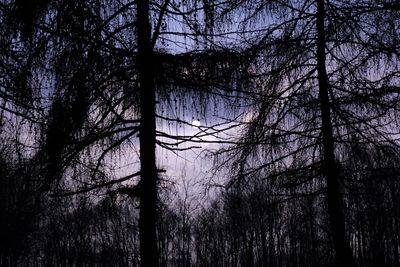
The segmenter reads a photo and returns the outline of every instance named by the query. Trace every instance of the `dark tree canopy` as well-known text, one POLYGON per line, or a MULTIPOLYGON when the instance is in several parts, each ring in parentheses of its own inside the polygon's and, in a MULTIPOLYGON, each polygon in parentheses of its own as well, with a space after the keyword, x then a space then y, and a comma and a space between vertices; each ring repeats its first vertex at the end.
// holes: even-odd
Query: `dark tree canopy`
POLYGON ((209 1, 143 0, 130 1, 2 0, 0 4, 0 266, 7 266, 372 266, 400 266, 399 104, 400 100, 400 6, 397 1, 285 0, 254 1, 250 0, 209 1))

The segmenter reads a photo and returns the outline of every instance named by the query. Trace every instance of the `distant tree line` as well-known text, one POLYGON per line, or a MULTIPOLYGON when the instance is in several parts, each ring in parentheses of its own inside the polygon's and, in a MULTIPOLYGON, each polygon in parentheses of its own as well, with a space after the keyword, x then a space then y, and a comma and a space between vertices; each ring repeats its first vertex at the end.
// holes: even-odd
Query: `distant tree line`
MULTIPOLYGON (((169 191, 163 191, 161 199, 165 204, 158 206, 157 235, 161 266, 335 266, 334 252, 326 209, 325 184, 322 175, 296 186, 297 180, 309 177, 287 174, 285 178, 264 180, 256 176, 241 184, 219 194, 208 204, 200 204, 199 199, 169 191)), ((31 214, 22 208, 7 218, 10 226, 2 228, 2 235, 9 238, 2 240, 2 253, 8 248, 18 255, 18 263, 34 266, 96 266, 136 266, 140 264, 138 211, 129 198, 106 197, 93 203, 93 197, 75 196, 47 202, 48 210, 42 211, 46 216, 36 222, 34 233, 25 236, 21 229, 29 229, 31 214)), ((346 232, 357 266, 397 266, 399 262, 399 252, 397 248, 400 241, 400 236, 398 231, 400 206, 397 195, 400 185, 398 168, 400 163, 393 154, 399 151, 391 146, 379 151, 367 146, 361 149, 359 156, 343 168, 351 170, 345 178, 348 184, 343 197, 345 204, 346 232), (368 157, 368 172, 359 170, 360 157, 364 165, 368 157)))

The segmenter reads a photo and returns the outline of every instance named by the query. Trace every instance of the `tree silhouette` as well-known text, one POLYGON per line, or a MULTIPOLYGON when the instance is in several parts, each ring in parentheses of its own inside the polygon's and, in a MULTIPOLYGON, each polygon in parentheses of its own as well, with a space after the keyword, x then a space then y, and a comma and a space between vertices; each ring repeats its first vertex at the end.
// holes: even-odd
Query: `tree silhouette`
MULTIPOLYGON (((189 88, 199 88, 199 92, 204 95, 212 84, 207 81, 214 74, 219 77, 224 77, 224 81, 231 81, 220 73, 221 69, 233 69, 232 61, 237 62, 236 58, 230 58, 229 53, 208 51, 193 54, 185 48, 181 54, 164 52, 158 46, 155 52, 159 35, 186 35, 186 32, 162 32, 163 25, 175 16, 183 17, 184 22, 175 22, 179 26, 186 26, 190 31, 192 26, 189 17, 205 11, 196 7, 187 6, 184 13, 175 2, 165 1, 159 3, 139 2, 123 2, 80 1, 72 3, 68 1, 47 1, 34 4, 17 1, 2 5, 3 11, 16 25, 16 34, 20 33, 23 40, 35 47, 32 43, 44 35, 43 46, 48 46, 44 52, 42 63, 45 68, 42 74, 48 79, 40 86, 49 86, 48 90, 43 89, 37 93, 42 102, 50 101, 50 107, 45 105, 40 107, 44 114, 42 134, 35 159, 42 163, 42 179, 41 192, 46 193, 60 186, 65 178, 69 180, 77 180, 87 174, 90 178, 78 181, 87 185, 72 192, 63 192, 58 189, 54 196, 68 196, 112 186, 140 175, 140 181, 134 186, 117 188, 111 192, 127 194, 134 198, 139 197, 140 203, 141 260, 143 266, 156 266, 158 259, 156 236, 156 217, 158 173, 155 156, 156 144, 172 150, 180 150, 172 147, 193 140, 192 136, 176 136, 156 131, 156 100, 162 102, 164 97, 176 90, 183 92, 189 88), (105 161, 110 159, 110 154, 131 140, 138 135, 140 171, 111 181, 106 170, 105 161), (156 139, 156 134, 174 140, 177 144, 167 143, 156 139), (207 70, 203 73, 201 60, 208 60, 207 70), (164 70, 174 68, 175 72, 167 76, 164 70), (201 73, 187 78, 181 77, 188 72, 192 74, 201 73), (97 146, 102 143, 106 143, 103 149, 97 150, 97 146), (155 26, 153 33, 150 24, 154 22, 155 26)), ((29 77, 29 71, 36 71, 40 68, 36 66, 27 72, 27 82, 33 83, 42 77, 29 77)), ((165 119, 178 123, 185 123, 183 119, 158 116, 157 119, 165 119)), ((197 141, 214 133, 203 130, 197 141)))
MULTIPOLYGON (((0 139, 0 265, 11 266, 25 265, 210 266, 385 266, 397 266, 399 262, 398 148, 399 54, 399 5, 394 1, 331 1, 315 0, 293 1, 173 1, 111 1, 18 0, 0 2, 0 139), (186 183, 181 191, 173 187, 170 168, 161 165, 161 154, 167 153, 185 157, 184 151, 200 149, 217 147, 217 170, 204 186, 209 189, 214 181, 222 181, 228 190, 213 194, 210 201, 196 200, 189 195, 186 183)), ((198 174, 187 173, 186 180, 198 174)))
POLYGON ((398 90, 397 78, 397 60, 396 49, 389 49, 398 35, 398 30, 392 28, 390 20, 375 12, 378 8, 386 15, 395 13, 395 8, 389 8, 387 3, 372 4, 368 1, 362 4, 327 1, 269 1, 265 3, 258 3, 250 1, 237 1, 233 3, 228 3, 221 15, 244 18, 239 26, 243 28, 241 32, 253 44, 255 69, 262 78, 258 79, 254 87, 259 94, 255 100, 254 116, 238 148, 243 152, 236 154, 238 178, 232 182, 257 173, 266 177, 276 177, 278 172, 285 174, 289 171, 298 173, 306 171, 310 177, 316 168, 320 169, 326 178, 327 210, 329 215, 331 234, 336 253, 337 264, 341 266, 354 266, 354 262, 345 228, 344 207, 342 198, 344 182, 344 178, 340 169, 342 159, 338 157, 338 150, 345 148, 350 136, 356 135, 368 142, 378 145, 382 143, 393 143, 396 137, 388 128, 395 129, 395 124, 385 124, 396 112, 391 100, 399 96, 391 89, 398 90), (378 29, 375 25, 368 24, 370 20, 379 21, 380 27, 394 30, 385 32, 380 42, 376 40, 378 29), (304 155, 309 155, 309 159, 303 159, 304 155))

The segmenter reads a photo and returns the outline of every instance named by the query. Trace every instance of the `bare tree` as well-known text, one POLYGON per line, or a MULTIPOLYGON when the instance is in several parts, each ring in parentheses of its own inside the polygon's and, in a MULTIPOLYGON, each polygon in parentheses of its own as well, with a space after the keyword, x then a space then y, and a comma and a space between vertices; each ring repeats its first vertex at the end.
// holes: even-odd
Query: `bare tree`
POLYGON ((227 4, 221 13, 223 25, 231 17, 241 21, 233 26, 240 29, 236 34, 241 36, 253 47, 254 71, 258 79, 254 79, 255 99, 255 107, 251 112, 247 130, 238 147, 242 151, 239 155, 234 148, 225 149, 237 159, 236 169, 239 174, 232 182, 239 180, 257 173, 270 179, 278 177, 277 173, 303 173, 307 176, 294 182, 299 185, 313 178, 314 171, 319 170, 323 173, 326 181, 327 211, 329 215, 331 235, 336 253, 337 264, 341 266, 351 266, 355 264, 350 247, 349 237, 346 236, 343 197, 345 182, 340 167, 344 159, 339 157, 339 151, 349 143, 348 138, 353 135, 359 136, 363 141, 376 144, 389 143, 398 145, 396 139, 396 122, 385 124, 398 111, 391 100, 398 99, 398 66, 398 46, 393 45, 399 33, 393 26, 396 8, 387 3, 372 3, 368 1, 359 4, 330 1, 269 1, 262 3, 247 1, 236 1, 227 4), (377 40, 378 28, 370 24, 370 20, 379 21, 379 27, 385 29, 384 38, 377 40), (392 20, 385 16, 392 13, 392 20))

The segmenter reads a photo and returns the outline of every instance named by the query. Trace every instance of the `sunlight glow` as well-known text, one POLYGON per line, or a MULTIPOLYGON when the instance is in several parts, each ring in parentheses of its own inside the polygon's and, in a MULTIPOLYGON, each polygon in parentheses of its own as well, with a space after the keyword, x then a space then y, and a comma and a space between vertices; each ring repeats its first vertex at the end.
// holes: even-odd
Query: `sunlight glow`
POLYGON ((201 122, 198 120, 193 120, 192 122, 192 126, 196 127, 200 127, 201 126, 201 122))

